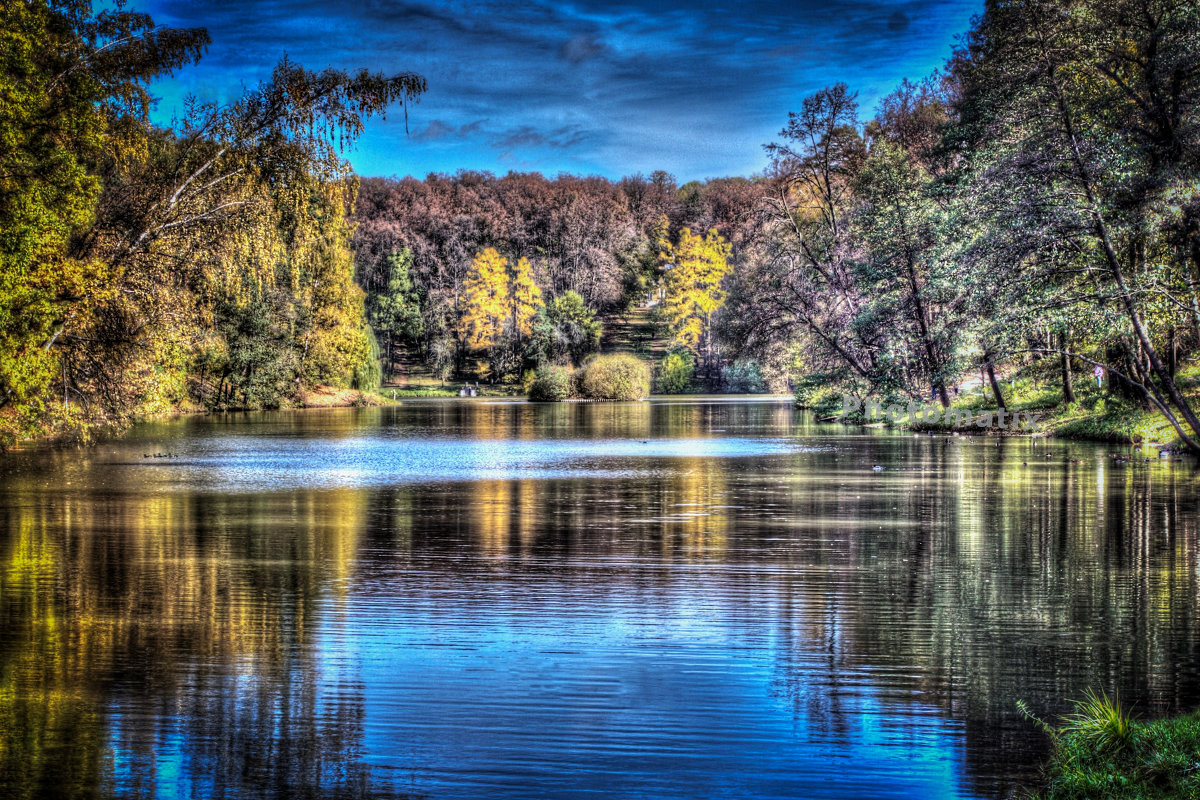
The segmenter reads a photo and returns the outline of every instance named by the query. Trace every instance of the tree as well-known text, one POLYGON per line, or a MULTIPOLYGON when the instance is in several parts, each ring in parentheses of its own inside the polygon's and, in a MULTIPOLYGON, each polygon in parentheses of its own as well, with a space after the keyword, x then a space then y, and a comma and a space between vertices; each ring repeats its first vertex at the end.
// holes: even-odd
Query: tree
POLYGON ((365 120, 396 102, 414 101, 426 88, 420 76, 308 71, 284 59, 268 81, 228 105, 196 103, 172 130, 148 124, 148 80, 194 62, 209 40, 203 30, 159 29, 148 16, 119 10, 92 14, 89 2, 30 2, 4 5, 0 55, 5 109, 0 117, 0 426, 8 438, 51 431, 65 419, 119 428, 139 413, 177 406, 191 389, 206 402, 248 402, 252 392, 272 404, 310 380, 346 381, 369 351, 362 296, 353 283, 346 209, 354 200, 348 165, 339 153, 360 134, 365 120), (277 371, 290 371, 281 385, 277 371))
MULTIPOLYGON (((1085 363, 1099 361, 1164 414, 1190 448, 1200 451, 1200 419, 1176 382, 1169 361, 1159 354, 1175 329, 1196 316, 1200 206, 1200 66, 1200 7, 1184 0, 1077 0, 1067 3, 1033 0, 1018 4, 991 1, 952 68, 961 86, 959 137, 970 143, 973 158, 967 163, 984 233, 969 251, 982 268, 976 273, 984 285, 996 286, 1001 280, 1025 290, 1008 305, 1026 316, 1048 308, 1101 334, 1099 354, 1073 353, 1085 363)), ((1057 351, 1048 341, 1040 350, 1057 351)))
POLYGON ((858 126, 856 98, 844 84, 836 84, 804 99, 801 111, 789 113, 787 126, 779 133, 783 141, 766 146, 771 159, 770 192, 764 204, 765 225, 758 244, 748 255, 736 281, 736 307, 730 310, 730 337, 742 343, 742 349, 761 355, 802 345, 810 370, 830 374, 888 394, 894 381, 885 334, 887 328, 864 311, 866 304, 857 284, 850 220, 856 205, 852 185, 866 151, 858 126))
POLYGON ((510 323, 516 347, 520 347, 523 339, 531 334, 534 317, 543 305, 541 290, 533 278, 532 266, 528 259, 521 257, 510 267, 508 278, 508 294, 511 311, 510 323))
POLYGON ((599 350, 603 326, 594 318, 594 313, 577 293, 568 290, 541 309, 534 321, 532 339, 530 343, 530 360, 537 364, 544 362, 581 364, 587 356, 599 350))
POLYGON ((88 1, 4 3, 0 16, 0 93, 5 99, 0 119, 0 443, 31 432, 45 418, 54 395, 69 402, 67 386, 54 393, 50 384, 62 374, 63 362, 57 349, 63 334, 94 314, 98 305, 115 296, 112 267, 88 253, 73 252, 72 241, 92 222, 101 187, 93 168, 105 147, 113 145, 113 130, 144 123, 149 103, 146 82, 195 60, 209 41, 205 30, 156 29, 148 16, 119 10, 93 15, 88 1))
POLYGON ((716 346, 713 337, 713 316, 725 300, 725 291, 721 283, 729 272, 730 247, 714 228, 703 237, 694 234, 687 228, 682 228, 674 246, 667 245, 659 257, 666 270, 666 291, 663 304, 676 343, 701 357, 706 367, 711 367, 716 354, 716 346))
POLYGON ((463 308, 460 323, 461 336, 467 347, 474 350, 489 350, 499 344, 511 314, 507 261, 495 248, 488 248, 475 255, 463 286, 463 308))
POLYGON ((861 293, 874 308, 871 316, 885 316, 896 321, 891 331, 919 366, 920 385, 914 393, 924 397, 931 385, 944 408, 950 403, 945 381, 952 372, 952 350, 959 326, 957 316, 948 307, 955 299, 954 273, 947 274, 940 262, 937 211, 929 194, 929 178, 904 149, 881 137, 874 143, 855 180, 854 188, 860 204, 855 215, 856 236, 861 242, 862 254, 858 271, 861 293))
POLYGON ((408 248, 402 248, 388 255, 386 289, 368 295, 368 316, 371 326, 384 336, 386 342, 385 361, 389 374, 394 363, 394 348, 397 340, 409 345, 419 342, 425 329, 420 296, 412 277, 413 256, 408 248))

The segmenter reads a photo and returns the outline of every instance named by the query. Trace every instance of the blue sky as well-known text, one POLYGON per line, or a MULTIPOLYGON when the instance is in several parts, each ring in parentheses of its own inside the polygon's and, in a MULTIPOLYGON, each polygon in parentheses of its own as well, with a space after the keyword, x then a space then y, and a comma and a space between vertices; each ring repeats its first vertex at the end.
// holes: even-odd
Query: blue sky
POLYGON ((519 2, 438 2, 230 0, 139 0, 132 7, 150 12, 159 24, 208 27, 214 41, 200 65, 156 86, 158 119, 165 122, 180 111, 186 94, 223 102, 265 79, 283 54, 313 70, 330 66, 388 72, 415 71, 427 77, 430 91, 409 110, 409 133, 399 110, 373 123, 348 157, 361 175, 405 176, 466 169, 591 174, 613 177, 665 168, 683 181, 760 172, 767 162, 761 146, 773 139, 805 95, 841 79, 857 92, 865 113, 905 77, 919 79, 942 65, 983 0, 737 2, 519 2))

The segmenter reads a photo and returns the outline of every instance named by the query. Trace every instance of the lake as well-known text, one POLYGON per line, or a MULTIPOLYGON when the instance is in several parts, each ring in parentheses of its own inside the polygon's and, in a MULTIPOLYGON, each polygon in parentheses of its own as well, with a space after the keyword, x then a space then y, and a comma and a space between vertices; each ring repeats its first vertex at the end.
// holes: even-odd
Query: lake
POLYGON ((1115 692, 1141 716, 1184 711, 1200 704, 1200 572, 1196 467, 1192 460, 1114 460, 1118 446, 905 433, 823 425, 779 399, 685 398, 626 404, 536 404, 487 400, 413 401, 393 407, 194 417, 150 424, 94 449, 10 453, 0 464, 0 797, 435 798, 731 797, 880 798, 1000 797, 1035 776, 1047 742, 1016 704, 1053 718, 1090 687, 1115 692))

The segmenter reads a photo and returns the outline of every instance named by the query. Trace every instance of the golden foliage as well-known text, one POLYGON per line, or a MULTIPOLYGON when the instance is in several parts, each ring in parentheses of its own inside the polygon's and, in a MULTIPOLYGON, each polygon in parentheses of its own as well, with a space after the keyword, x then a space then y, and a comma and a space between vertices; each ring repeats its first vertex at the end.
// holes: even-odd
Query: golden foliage
POLYGON ((713 228, 703 237, 694 234, 687 228, 683 228, 674 247, 664 238, 660 239, 660 263, 667 268, 664 307, 670 322, 675 342, 698 354, 709 331, 714 312, 723 304, 726 295, 721 283, 729 271, 730 246, 713 228))
POLYGON ((460 333, 469 348, 473 350, 491 349, 507 336, 528 336, 532 331, 532 323, 539 309, 544 306, 541 290, 534 280, 532 266, 528 259, 520 258, 513 265, 494 248, 488 248, 475 255, 463 286, 460 333))

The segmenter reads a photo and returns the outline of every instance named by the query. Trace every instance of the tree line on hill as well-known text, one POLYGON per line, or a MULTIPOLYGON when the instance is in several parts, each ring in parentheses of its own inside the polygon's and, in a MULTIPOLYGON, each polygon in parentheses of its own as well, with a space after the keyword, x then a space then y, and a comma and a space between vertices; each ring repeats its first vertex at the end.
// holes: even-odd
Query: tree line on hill
POLYGON ((648 176, 634 175, 617 181, 562 175, 550 179, 536 173, 431 175, 424 180, 363 179, 355 219, 358 281, 367 293, 367 311, 384 353, 385 368, 391 371, 402 352, 425 364, 442 380, 455 376, 511 381, 540 366, 578 364, 600 348, 603 327, 638 306, 656 306, 656 317, 677 350, 712 370, 718 366, 721 338, 717 330, 728 275, 734 271, 736 247, 751 237, 767 185, 761 180, 726 178, 678 186, 673 176, 661 171, 648 176))

